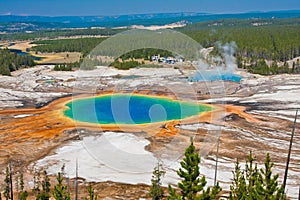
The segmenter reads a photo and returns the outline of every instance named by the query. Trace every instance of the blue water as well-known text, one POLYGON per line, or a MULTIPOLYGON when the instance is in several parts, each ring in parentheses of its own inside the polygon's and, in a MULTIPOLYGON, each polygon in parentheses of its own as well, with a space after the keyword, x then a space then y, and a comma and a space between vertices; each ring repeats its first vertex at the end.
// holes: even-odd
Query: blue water
POLYGON ((214 110, 211 106, 188 102, 177 101, 165 98, 142 95, 115 94, 113 95, 107 95, 91 98, 75 100, 67 104, 66 105, 70 108, 64 111, 64 115, 78 121, 91 123, 106 124, 141 124, 182 119, 190 116, 199 115, 199 113, 214 110))
POLYGON ((44 58, 40 57, 33 56, 26 52, 24 52, 18 49, 9 49, 10 51, 16 53, 18 55, 25 56, 25 55, 29 56, 34 60, 39 61, 43 59, 44 58))
POLYGON ((226 72, 212 71, 203 71, 205 72, 200 72, 196 73, 196 75, 189 81, 221 81, 219 80, 225 81, 240 82, 242 78, 241 76, 230 72, 226 72))

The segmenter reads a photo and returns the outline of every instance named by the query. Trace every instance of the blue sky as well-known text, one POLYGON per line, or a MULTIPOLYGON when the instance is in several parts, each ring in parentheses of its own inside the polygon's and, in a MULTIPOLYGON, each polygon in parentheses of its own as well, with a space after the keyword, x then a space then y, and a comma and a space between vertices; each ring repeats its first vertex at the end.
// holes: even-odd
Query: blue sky
POLYGON ((195 12, 218 13, 234 13, 254 11, 290 10, 300 10, 300 0, 221 0, 0 0, 0 14, 27 15, 59 16, 74 15, 86 16, 87 15, 113 15, 130 14, 153 13, 178 12, 195 12))

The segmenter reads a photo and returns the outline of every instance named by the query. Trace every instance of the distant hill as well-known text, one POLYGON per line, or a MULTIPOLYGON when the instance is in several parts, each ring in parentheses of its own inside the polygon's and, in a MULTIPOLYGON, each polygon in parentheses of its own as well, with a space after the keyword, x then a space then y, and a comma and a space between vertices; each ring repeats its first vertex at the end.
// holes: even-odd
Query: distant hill
POLYGON ((292 10, 288 11, 257 12, 255 12, 232 14, 220 14, 198 13, 170 13, 148 14, 121 15, 119 16, 64 16, 60 17, 36 16, 26 16, 4 15, 0 15, 0 32, 19 32, 54 29, 75 28, 80 28, 103 27, 107 28, 120 27, 126 27, 134 25, 141 25, 145 26, 156 25, 164 25, 179 22, 188 23, 203 22, 213 20, 234 18, 235 19, 253 19, 258 18, 262 19, 281 18, 293 18, 300 17, 300 10, 292 10))

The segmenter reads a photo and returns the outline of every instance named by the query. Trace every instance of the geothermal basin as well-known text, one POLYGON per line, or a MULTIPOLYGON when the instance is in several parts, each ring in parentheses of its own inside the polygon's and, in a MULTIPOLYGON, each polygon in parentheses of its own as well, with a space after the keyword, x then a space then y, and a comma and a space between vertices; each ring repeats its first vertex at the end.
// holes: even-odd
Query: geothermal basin
POLYGON ((107 94, 99 96, 74 100, 65 105, 69 108, 64 111, 64 115, 77 121, 90 123, 107 124, 146 124, 174 120, 178 120, 197 115, 205 112, 212 111, 213 107, 211 106, 194 102, 173 100, 169 98, 163 97, 145 95, 131 94, 107 94))

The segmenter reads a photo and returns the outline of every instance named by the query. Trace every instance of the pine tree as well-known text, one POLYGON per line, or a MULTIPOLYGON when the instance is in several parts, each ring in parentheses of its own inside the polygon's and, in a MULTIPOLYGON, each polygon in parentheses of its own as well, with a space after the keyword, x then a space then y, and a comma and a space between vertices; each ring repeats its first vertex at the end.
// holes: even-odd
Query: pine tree
POLYGON ((40 192, 39 193, 36 198, 38 200, 49 200, 50 196, 50 186, 51 186, 49 177, 48 176, 46 170, 44 170, 43 175, 44 175, 41 185, 42 183, 42 191, 40 192))
POLYGON ((6 169, 6 174, 4 182, 5 183, 4 196, 6 199, 7 200, 11 199, 10 198, 10 194, 11 190, 10 185, 10 174, 8 166, 6 169))
POLYGON ((164 195, 164 191, 162 187, 161 186, 161 179, 163 175, 167 172, 164 171, 161 163, 158 163, 156 167, 154 169, 151 181, 152 183, 150 190, 150 195, 152 198, 152 200, 158 200, 162 199, 164 195))
POLYGON ((54 199, 59 200, 70 200, 70 194, 66 191, 68 190, 67 186, 64 186, 63 183, 63 177, 62 172, 58 172, 57 177, 57 183, 54 187, 53 191, 52 192, 54 199))
POLYGON ((250 153, 247 159, 245 169, 245 179, 248 184, 247 185, 246 190, 249 196, 255 199, 257 196, 255 188, 256 185, 255 185, 259 175, 259 170, 258 172, 257 164, 254 164, 254 162, 256 158, 254 157, 253 156, 251 150, 250 153))
POLYGON ((281 200, 286 199, 283 186, 279 186, 277 180, 279 176, 278 174, 274 175, 272 175, 272 170, 271 170, 274 164, 274 163, 271 162, 270 156, 268 153, 265 162, 265 169, 260 169, 259 177, 257 182, 256 183, 257 192, 259 196, 261 199, 270 200, 281 200))
POLYGON ((19 181, 20 179, 19 184, 20 187, 19 188, 20 190, 18 196, 19 200, 26 200, 28 196, 28 192, 26 191, 24 191, 24 183, 23 176, 23 172, 20 173, 19 181))
POLYGON ((240 200, 255 199, 259 199, 259 196, 256 189, 256 186, 259 175, 259 172, 257 168, 257 164, 254 164, 255 158, 254 156, 253 158, 252 152, 250 152, 245 165, 245 170, 241 171, 238 160, 236 163, 235 171, 233 172, 234 176, 233 183, 230 187, 231 191, 230 192, 230 200, 240 200))
POLYGON ((26 200, 28 196, 28 192, 26 191, 25 191, 21 193, 20 196, 20 200, 26 200))
POLYGON ((182 194, 177 194, 175 189, 173 189, 169 184, 169 193, 168 200, 194 200, 207 199, 205 200, 215 199, 217 195, 221 190, 218 184, 212 188, 212 192, 209 188, 205 190, 204 188, 207 182, 205 176, 200 179, 200 170, 199 166, 200 162, 200 156, 196 151, 191 138, 191 143, 189 147, 185 150, 185 156, 180 164, 181 164, 181 168, 177 172, 178 176, 184 180, 177 184, 182 194))
POLYGON ((23 172, 21 172, 20 175, 20 191, 23 191, 24 189, 24 183, 23 172))
POLYGON ((232 200, 249 200, 247 199, 254 200, 258 199, 271 200, 285 200, 286 198, 283 186, 278 186, 278 174, 273 176, 271 169, 273 167, 273 163, 271 161, 269 154, 267 154, 265 165, 265 169, 258 170, 257 166, 254 162, 255 158, 253 157, 251 151, 246 163, 245 170, 241 171, 238 160, 237 162, 234 173, 233 183, 230 187, 230 195, 229 199, 232 200))
POLYGON ((238 200, 246 199, 247 194, 246 183, 244 176, 244 171, 242 171, 238 160, 237 160, 235 165, 235 169, 233 173, 234 177, 233 178, 233 183, 230 187, 230 195, 229 199, 240 199, 238 200))
POLYGON ((88 198, 85 199, 90 200, 97 200, 97 194, 96 196, 95 192, 94 188, 93 188, 91 183, 89 183, 88 190, 88 194, 89 194, 88 198))
POLYGON ((37 195, 40 193, 40 172, 36 169, 34 170, 33 185, 33 190, 32 190, 34 195, 36 196, 37 195))
POLYGON ((20 199, 19 193, 20 195, 19 191, 20 193, 19 184, 19 177, 17 177, 16 180, 15 190, 18 194, 17 198, 20 199))

